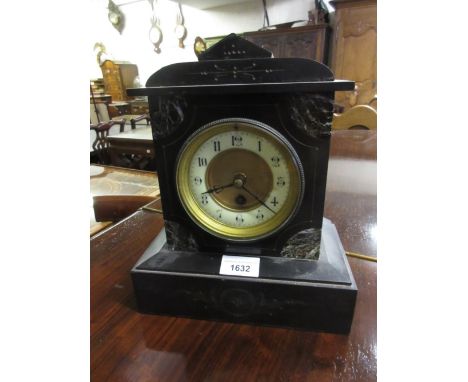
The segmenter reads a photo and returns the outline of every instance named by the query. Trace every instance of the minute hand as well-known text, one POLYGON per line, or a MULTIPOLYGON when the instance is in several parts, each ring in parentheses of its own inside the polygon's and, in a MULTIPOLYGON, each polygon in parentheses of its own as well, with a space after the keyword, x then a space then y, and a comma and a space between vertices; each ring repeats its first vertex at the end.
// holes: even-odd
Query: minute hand
POLYGON ((275 214, 277 213, 268 206, 254 194, 250 191, 243 185, 242 188, 245 191, 253 197, 265 207, 275 214))

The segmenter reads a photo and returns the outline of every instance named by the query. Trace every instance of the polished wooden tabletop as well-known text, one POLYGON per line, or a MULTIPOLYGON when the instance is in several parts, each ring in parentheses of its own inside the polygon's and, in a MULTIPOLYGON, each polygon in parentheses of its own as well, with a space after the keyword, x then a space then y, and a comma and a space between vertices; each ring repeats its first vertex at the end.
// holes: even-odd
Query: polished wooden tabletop
POLYGON ((109 166, 95 165, 90 165, 90 193, 91 197, 90 216, 90 235, 93 235, 112 224, 111 221, 97 222, 94 215, 94 211, 92 205, 92 197, 106 195, 135 195, 152 196, 157 197, 159 194, 159 186, 157 177, 154 172, 131 170, 123 168, 109 166))
MULTIPOLYGON (((141 314, 137 312, 130 279, 130 269, 163 226, 160 215, 147 211, 138 211, 127 219, 91 238, 91 381, 328 381, 376 381, 376 263, 354 258, 348 258, 359 290, 352 329, 349 336, 287 329, 234 324, 141 314)), ((341 131, 333 133, 326 200, 325 215, 336 225, 345 250, 376 257, 377 250, 376 225, 376 132, 362 131, 341 131)))

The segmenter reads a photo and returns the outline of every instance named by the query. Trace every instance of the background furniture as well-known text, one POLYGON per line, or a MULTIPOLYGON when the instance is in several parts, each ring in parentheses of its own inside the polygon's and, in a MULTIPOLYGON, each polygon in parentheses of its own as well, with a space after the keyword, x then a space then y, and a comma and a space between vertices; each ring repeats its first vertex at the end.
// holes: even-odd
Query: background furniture
POLYGON ((148 114, 138 115, 127 114, 128 108, 128 103, 122 102, 111 104, 107 102, 100 102, 95 99, 90 102, 90 121, 91 125, 90 134, 90 151, 92 154, 92 162, 105 163, 109 163, 110 159, 103 161, 103 150, 107 151, 108 148, 107 137, 142 126, 148 126, 150 121, 148 114), (110 123, 109 128, 104 134, 104 126, 101 126, 99 134, 97 134, 98 130, 96 128, 98 124, 110 123), (119 110, 114 106, 121 105, 123 108, 119 110), (99 151, 95 151, 97 147, 99 151))
POLYGON ((241 35, 244 38, 272 52, 275 58, 280 58, 297 57, 315 60, 326 64, 328 60, 328 41, 330 29, 326 24, 321 25, 315 25, 291 28, 286 28, 257 32, 248 32, 241 35))
POLYGON ((107 122, 111 120, 117 120, 125 119, 129 120, 132 118, 137 116, 133 115, 128 117, 130 108, 128 103, 122 102, 114 102, 116 103, 97 101, 95 97, 94 102, 91 99, 90 108, 90 124, 97 124, 103 122, 107 122))
POLYGON ((94 79, 90 80, 90 102, 92 103, 94 102, 99 103, 103 102, 109 104, 112 102, 112 98, 110 94, 105 94, 105 91, 104 82, 102 78, 97 78, 99 79, 94 79))
POLYGON ((93 124, 97 124, 103 122, 107 122, 111 119, 109 111, 109 103, 105 102, 98 102, 96 101, 95 103, 91 102, 90 105, 90 123, 93 124))
MULTIPOLYGON (((245 325, 141 314, 137 313, 129 271, 163 226, 161 214, 145 211, 138 211, 125 220, 91 239, 91 381, 116 380, 159 381, 375 381, 377 377, 376 358, 376 263, 349 257, 349 262, 359 289, 353 324, 349 336, 245 325)), ((376 131, 358 131, 348 130, 332 132, 331 145, 331 158, 328 175, 325 214, 336 225, 345 250, 376 256, 376 131)), ((149 205, 160 209, 160 201, 149 205)))
POLYGON ((91 99, 90 108, 90 146, 91 162, 98 163, 107 163, 108 161, 105 152, 107 152, 107 143, 106 138, 109 134, 121 131, 125 127, 121 125, 117 126, 115 122, 107 126, 100 126, 99 130, 97 126, 110 122, 110 119, 108 102, 100 102, 95 99, 91 99))
POLYGON ((130 107, 129 103, 125 102, 113 102, 108 105, 109 114, 111 118, 112 118, 125 115, 130 113, 130 107))
POLYGON ((345 111, 358 104, 368 104, 377 93, 377 0, 336 0, 329 3, 335 8, 335 19, 333 25, 333 34, 331 50, 331 68, 336 78, 356 81, 356 88, 354 92, 340 92, 336 94, 335 102, 344 106, 345 111))
POLYGON ((334 114, 332 124, 332 130, 356 129, 357 128, 372 130, 375 130, 377 127, 377 112, 371 107, 367 105, 356 105, 349 109, 345 112, 341 114, 334 114))
POLYGON ((111 95, 113 102, 118 101, 126 101, 132 98, 126 95, 127 88, 133 88, 135 80, 138 75, 138 69, 136 65, 126 62, 105 60, 101 66, 106 93, 111 95))
MULTIPOLYGON (((115 117, 111 119, 114 120, 120 120, 124 119, 125 121, 125 127, 124 131, 128 131, 132 129, 144 127, 148 127, 150 123, 150 119, 148 114, 138 115, 126 114, 115 117)), ((109 134, 112 135, 117 135, 115 134, 109 134)))
MULTIPOLYGON (((94 94, 94 99, 96 103, 105 103, 110 104, 112 101, 112 97, 108 94, 94 94)), ((93 101, 93 98, 90 94, 90 102, 92 105, 93 101)))
POLYGON ((90 124, 90 132, 95 134, 91 134, 91 139, 93 139, 91 145, 91 149, 92 155, 96 158, 98 163, 104 164, 108 164, 110 160, 108 137, 111 129, 114 125, 118 125, 120 132, 124 131, 125 124, 125 120, 118 120, 114 121, 102 122, 98 124, 90 124))
MULTIPOLYGON (((325 23, 320 25, 313 25, 291 28, 282 28, 270 30, 249 32, 238 34, 240 36, 273 53, 274 57, 279 58, 288 58, 295 57, 311 59, 327 64, 329 55, 328 42, 331 29, 325 23)), ((207 49, 226 36, 209 37, 204 39, 207 49)))
POLYGON ((150 123, 150 119, 149 114, 143 114, 130 119, 131 127, 132 129, 136 129, 138 121, 139 122, 145 120, 147 127, 150 123))
POLYGON ((115 166, 120 166, 144 170, 156 170, 155 161, 154 162, 155 155, 151 127, 143 127, 115 135, 106 137, 109 144, 110 162, 115 166))
MULTIPOLYGON (((107 196, 122 197, 129 196, 145 196, 155 198, 159 195, 159 187, 156 173, 97 165, 90 165, 90 190, 91 198, 107 196)), ((90 206, 90 234, 93 235, 112 224, 112 220, 101 222, 96 221, 93 206, 90 206)), ((114 209, 120 208, 117 203, 114 209)), ((109 205, 103 207, 110 209, 109 205)))
POLYGON ((95 97, 105 95, 105 89, 104 82, 102 78, 96 78, 90 80, 90 84, 91 90, 95 97))
POLYGON ((130 107, 130 114, 136 115, 140 115, 149 113, 149 106, 146 97, 143 98, 145 99, 139 98, 137 98, 129 101, 130 107))

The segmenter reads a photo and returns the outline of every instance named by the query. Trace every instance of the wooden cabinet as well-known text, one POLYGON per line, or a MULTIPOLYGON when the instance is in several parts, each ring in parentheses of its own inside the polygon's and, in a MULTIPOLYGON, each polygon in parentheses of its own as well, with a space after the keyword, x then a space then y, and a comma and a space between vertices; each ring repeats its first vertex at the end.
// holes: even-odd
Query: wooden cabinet
POLYGON ((114 103, 110 103, 108 108, 110 117, 113 118, 121 116, 130 114, 130 107, 129 103, 125 102, 112 102, 114 103))
POLYGON ((328 52, 328 39, 330 31, 328 25, 313 25, 308 26, 284 29, 280 29, 258 32, 248 32, 243 34, 242 37, 272 52, 275 58, 286 58, 290 57, 305 58, 315 60, 327 64, 328 52))
POLYGON ((130 114, 135 115, 149 114, 149 108, 148 103, 146 100, 136 99, 134 100, 129 102, 130 104, 130 114))
POLYGON ((128 97, 126 93, 127 88, 132 88, 135 80, 138 75, 138 69, 136 65, 124 62, 106 60, 101 66, 106 93, 112 95, 112 101, 126 101, 134 98, 132 97, 128 97))
POLYGON ((356 81, 356 88, 354 92, 336 92, 336 102, 343 106, 345 110, 357 104, 368 104, 377 95, 377 0, 335 0, 330 3, 335 9, 335 20, 333 24, 333 32, 331 52, 331 66, 336 78, 356 81))

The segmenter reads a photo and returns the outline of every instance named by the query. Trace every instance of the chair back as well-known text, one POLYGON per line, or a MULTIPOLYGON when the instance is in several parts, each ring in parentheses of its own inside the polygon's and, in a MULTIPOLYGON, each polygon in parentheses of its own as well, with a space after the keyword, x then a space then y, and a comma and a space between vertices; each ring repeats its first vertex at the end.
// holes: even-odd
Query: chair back
POLYGON ((100 164, 110 164, 109 148, 109 144, 107 138, 110 129, 114 123, 110 122, 104 122, 97 124, 90 124, 90 130, 95 132, 95 139, 92 145, 93 152, 96 154, 100 164))
POLYGON ((332 125, 332 130, 359 129, 373 130, 377 129, 377 112, 371 106, 365 105, 357 105, 341 114, 334 114, 332 125))
POLYGON ((105 122, 110 120, 111 119, 109 115, 108 106, 106 103, 98 102, 94 104, 92 102, 90 105, 90 123, 96 125, 102 122, 105 122))

